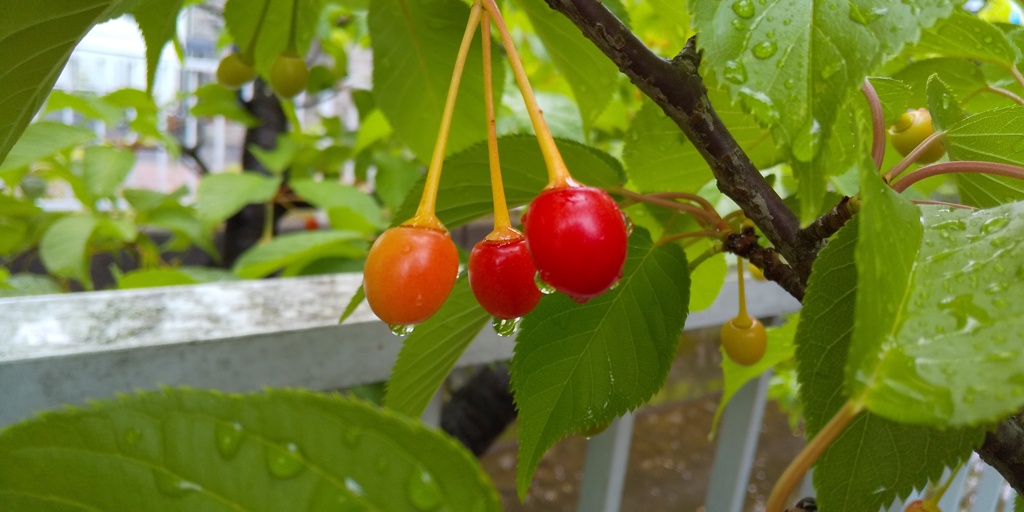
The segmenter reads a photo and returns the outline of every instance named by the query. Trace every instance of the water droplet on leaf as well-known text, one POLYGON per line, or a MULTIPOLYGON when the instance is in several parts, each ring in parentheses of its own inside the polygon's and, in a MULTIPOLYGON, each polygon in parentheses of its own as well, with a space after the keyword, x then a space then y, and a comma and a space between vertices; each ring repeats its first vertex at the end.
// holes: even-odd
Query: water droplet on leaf
POLYGON ((737 0, 732 5, 732 9, 735 14, 743 18, 750 18, 754 16, 755 12, 755 7, 752 0, 737 0))
POLYGON ((189 493, 202 490, 202 487, 194 482, 190 482, 164 470, 154 469, 152 473, 156 487, 163 494, 174 497, 180 497, 189 493))
POLYGON ((129 445, 133 446, 139 444, 137 443, 141 440, 142 434, 140 430, 134 427, 130 427, 125 431, 124 436, 125 442, 129 445))
POLYGON ((293 443, 289 443, 283 446, 278 446, 270 445, 266 446, 266 462, 270 473, 274 476, 280 478, 290 478, 295 476, 302 472, 305 467, 305 465, 298 447, 293 443))
POLYGON ((724 66, 723 75, 725 79, 735 84, 744 84, 747 80, 747 73, 744 65, 742 62, 734 60, 728 60, 724 66))
POLYGON ((216 439, 216 443, 219 453, 226 458, 230 458, 237 454, 241 445, 243 436, 241 424, 237 423, 229 423, 219 422, 216 426, 215 433, 216 439))
POLYGON ((793 144, 793 154, 796 159, 805 162, 809 162, 813 160, 817 153, 820 145, 821 135, 821 125, 816 119, 812 119, 800 132, 793 144))
POLYGON ((994 217, 984 222, 982 226, 982 232, 986 234, 996 233, 1006 227, 1010 221, 1007 217, 994 217))
POLYGON ((407 488, 408 497, 415 508, 422 511, 427 511, 432 510, 439 506, 441 499, 441 491, 431 475, 426 470, 416 470, 410 479, 407 488))
POLYGON ((777 50, 777 44, 773 41, 765 41, 756 45, 751 49, 754 56, 760 59, 767 59, 773 56, 777 50))

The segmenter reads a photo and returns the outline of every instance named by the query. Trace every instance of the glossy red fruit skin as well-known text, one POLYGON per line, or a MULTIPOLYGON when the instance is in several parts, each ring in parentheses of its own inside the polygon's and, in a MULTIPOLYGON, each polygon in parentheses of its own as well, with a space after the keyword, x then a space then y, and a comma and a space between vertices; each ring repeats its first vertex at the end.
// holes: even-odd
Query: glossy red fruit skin
POLYGON ((384 231, 373 244, 368 254, 364 269, 364 291, 370 307, 381 320, 392 326, 400 326, 417 324, 427 319, 437 311, 448 297, 457 278, 459 261, 456 247, 447 233, 438 230, 408 226, 400 226, 384 231))
POLYGON ((476 244, 471 252, 468 263, 469 282, 476 299, 487 312, 500 319, 511 319, 521 317, 533 310, 542 296, 535 283, 536 271, 526 246, 525 237, 511 240, 484 240, 476 244))
POLYGON ((544 190, 530 204, 523 222, 525 235, 532 260, 542 280, 578 302, 584 302, 606 291, 620 279, 626 258, 628 233, 622 213, 613 199, 602 189, 578 185, 544 190))

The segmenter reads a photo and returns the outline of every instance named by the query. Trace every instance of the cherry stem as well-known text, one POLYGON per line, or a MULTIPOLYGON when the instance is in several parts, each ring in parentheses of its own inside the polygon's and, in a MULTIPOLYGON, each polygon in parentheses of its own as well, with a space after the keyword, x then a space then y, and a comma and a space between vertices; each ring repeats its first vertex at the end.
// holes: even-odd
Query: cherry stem
POLYGON ((799 483, 807 471, 827 448, 859 414, 864 409, 861 404, 848 400, 832 418, 805 447, 790 464, 773 488, 766 505, 766 512, 784 512, 787 498, 799 483))
POLYGON ((1011 72, 1018 84, 1024 87, 1024 77, 1018 69, 1013 64, 1007 67, 1011 72))
POLYGON ((949 477, 943 485, 935 490, 933 494, 924 500, 936 506, 937 507, 939 502, 942 498, 963 466, 965 461, 963 461, 954 468, 952 470, 949 477))
POLYGON ((995 86, 989 85, 982 90, 1000 95, 1010 99, 1020 105, 1024 105, 1024 99, 1012 92, 1006 89, 995 86))
POLYGON ((925 166, 912 172, 897 182, 891 185, 896 192, 902 192, 907 188, 917 182, 930 177, 945 174, 972 173, 1002 176, 1024 180, 1024 168, 1007 164, 977 161, 949 161, 925 166))
POLYGON ((414 217, 403 225, 408 225, 443 230, 447 230, 436 216, 436 201, 444 158, 460 82, 473 38, 482 15, 482 9, 479 3, 475 3, 471 9, 465 32, 457 55, 453 72, 442 115, 441 123, 429 168, 422 196, 414 217))
POLYGON ((930 205, 947 206, 962 209, 974 210, 978 208, 972 206, 956 203, 946 202, 942 201, 928 200, 911 200, 912 203, 920 205, 930 205))
POLYGON ((301 0, 293 0, 292 10, 290 22, 287 51, 294 54, 298 54, 295 35, 298 12, 298 5, 301 0))
POLYGON ((662 192, 658 193, 647 194, 652 197, 671 199, 676 199, 687 200, 696 203, 709 213, 717 216, 717 213, 711 203, 699 195, 680 192, 662 192))
POLYGON ((494 229, 486 238, 491 239, 502 239, 508 237, 511 226, 511 222, 503 187, 497 140, 496 125, 496 117, 493 94, 492 59, 490 33, 490 15, 487 11, 483 11, 481 20, 484 96, 487 130, 487 138, 490 172, 494 211, 494 229))
POLYGON ((258 19, 252 38, 249 42, 244 54, 242 56, 246 62, 251 63, 254 61, 253 54, 260 31, 264 23, 269 6, 271 0, 265 0, 262 5, 258 19))
POLYGON ((710 212, 704 209, 688 204, 683 204, 676 201, 660 197, 656 194, 642 194, 620 187, 612 190, 612 191, 636 202, 645 203, 664 207, 689 213, 697 219, 707 225, 712 226, 721 231, 726 232, 730 231, 729 227, 721 217, 712 209, 710 212))
POLYGON ((745 298, 744 259, 738 256, 737 261, 738 292, 739 302, 739 310, 737 315, 733 322, 737 327, 744 328, 750 328, 753 324, 753 320, 749 315, 747 311, 745 298))
POLYGON ((531 87, 524 67, 514 44, 510 33, 502 17, 495 0, 483 0, 485 9, 489 12, 494 21, 506 50, 508 59, 525 103, 532 124, 548 171, 549 182, 547 188, 558 188, 568 186, 571 182, 571 176, 558 150, 553 137, 543 117, 542 112, 531 87))
POLYGON ((725 251, 724 244, 719 243, 711 247, 688 264, 688 271, 692 274, 699 265, 714 256, 725 251))
POLYGON ((904 171, 912 165, 924 153, 933 145, 938 143, 944 132, 936 132, 926 138, 900 161, 889 170, 882 177, 885 182, 889 183, 900 175, 904 171))
POLYGON ((871 155, 877 169, 881 168, 884 157, 885 149, 885 123, 882 105, 877 93, 868 79, 865 79, 861 89, 869 105, 872 119, 872 125, 873 137, 871 155))
POLYGON ((707 230, 700 231, 681 233, 663 236, 658 242, 658 245, 672 242, 683 239, 692 238, 700 238, 704 237, 718 239, 721 237, 721 233, 717 231, 707 230))

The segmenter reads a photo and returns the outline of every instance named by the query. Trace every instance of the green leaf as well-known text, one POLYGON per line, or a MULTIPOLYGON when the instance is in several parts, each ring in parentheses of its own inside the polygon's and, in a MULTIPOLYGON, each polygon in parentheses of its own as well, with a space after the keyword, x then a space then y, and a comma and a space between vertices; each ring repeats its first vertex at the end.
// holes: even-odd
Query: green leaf
POLYGON ((230 217, 249 204, 266 203, 274 196, 278 188, 279 181, 277 177, 266 176, 252 172, 246 172, 237 174, 231 173, 212 174, 204 176, 198 186, 196 207, 200 218, 206 223, 217 223, 230 217))
POLYGON ((54 294, 58 294, 63 292, 59 282, 51 276, 25 273, 18 273, 10 276, 0 287, 0 298, 54 294))
MULTIPOLYGON (((367 21, 373 45, 373 73, 374 95, 377 106, 387 117, 397 138, 410 147, 421 162, 428 162, 431 157, 458 49, 469 15, 468 6, 456 0, 376 0, 371 3, 367 21)), ((482 79, 481 47, 478 36, 470 49, 455 110, 446 154, 453 154, 486 137, 482 79)), ((503 66, 494 66, 495 99, 500 99, 504 79, 503 66)))
POLYGON ((935 130, 943 130, 963 120, 968 115, 960 107, 954 94, 936 73, 930 77, 927 83, 928 108, 932 118, 932 124, 935 130))
POLYGON ((146 46, 147 70, 146 74, 147 82, 146 92, 152 94, 155 76, 162 52, 167 42, 176 37, 177 21, 179 12, 184 2, 183 0, 138 0, 132 11, 132 15, 141 30, 146 46))
POLYGON ((957 9, 952 16, 940 21, 931 29, 925 32, 916 46, 908 49, 908 54, 916 56, 937 56, 955 57, 993 63, 1008 68, 1020 60, 1020 52, 1004 32, 997 27, 965 11, 957 9))
MULTIPOLYGON (((678 126, 653 102, 648 100, 637 114, 625 136, 625 145, 622 156, 631 180, 640 191, 651 192, 666 191, 695 193, 714 178, 710 168, 700 153, 689 141, 678 126)), ((780 153, 769 132, 764 129, 749 115, 730 103, 726 93, 716 89, 709 89, 708 93, 716 111, 729 128, 730 132, 758 168, 768 168, 779 160, 780 153)))
POLYGON ((303 266, 316 259, 331 256, 342 256, 354 258, 365 255, 367 248, 362 233, 347 231, 314 231, 283 234, 276 237, 270 242, 252 247, 241 255, 235 264, 233 272, 242 278, 257 278, 266 276, 280 269, 294 265, 303 266))
POLYGON ((11 510, 83 510, 235 510, 258 511, 309 510, 436 510, 441 511, 498 510, 501 504, 491 482, 466 450, 444 434, 358 400, 297 390, 269 390, 263 393, 236 395, 204 391, 168 389, 48 413, 7 429, 0 436, 0 508, 11 510))
POLYGON ((866 75, 888 57, 896 54, 904 44, 917 41, 922 29, 951 14, 954 4, 944 0, 920 0, 911 4, 866 0, 832 3, 827 6, 825 2, 774 2, 767 5, 749 0, 732 2, 690 2, 692 19, 700 37, 697 43, 703 48, 703 68, 714 73, 736 98, 761 121, 777 127, 784 140, 792 143, 819 130, 825 141, 846 98, 860 86, 866 75))
POLYGON ((184 186, 168 194, 146 189, 123 189, 122 194, 127 202, 138 212, 148 212, 159 208, 180 206, 180 199, 188 194, 188 189, 184 186))
MULTIPOLYGON (((982 160, 1024 166, 1024 144, 1020 143, 1024 135, 1024 107, 1012 106, 982 112, 969 117, 949 128, 944 137, 944 143, 951 160, 982 160)), ((982 207, 989 207, 1024 199, 1024 183, 1013 178, 973 174, 963 174, 956 177, 965 204, 982 207)))
POLYGON ((52 224, 41 239, 39 250, 41 259, 48 272, 56 276, 73 278, 83 283, 87 288, 91 288, 91 279, 88 272, 88 246, 100 219, 90 215, 64 217, 52 224))
POLYGON ((746 366, 737 364, 727 357, 721 347, 724 384, 722 396, 712 421, 712 433, 716 430, 721 415, 725 407, 731 399, 746 383, 759 377, 766 371, 785 361, 789 361, 793 358, 795 350, 794 339, 798 323, 798 314, 786 320, 785 325, 767 328, 767 348, 763 358, 754 365, 746 366))
POLYGON ((585 134, 610 101, 617 87, 619 73, 616 67, 595 45, 585 38, 579 28, 562 15, 553 15, 549 6, 541 0, 519 0, 515 3, 526 13, 537 37, 543 42, 546 52, 560 73, 565 78, 572 90, 582 117, 585 134))
POLYGON ((69 92, 56 89, 51 91, 43 109, 44 114, 69 108, 78 112, 89 118, 103 121, 107 124, 112 125, 124 118, 124 112, 107 103, 103 98, 84 92, 69 92))
POLYGON ((341 324, 354 313, 357 308, 365 301, 365 291, 364 287, 361 283, 359 287, 355 292, 340 317, 338 323, 341 324))
POLYGON ((637 227, 631 237, 626 265, 620 285, 585 304, 577 304, 562 294, 545 296, 535 310, 524 321, 511 364, 511 380, 520 420, 517 487, 520 498, 525 496, 533 474, 544 452, 565 435, 599 425, 640 406, 662 386, 672 361, 687 312, 689 283, 686 258, 682 250, 673 244, 655 246, 645 230, 637 227))
POLYGON ((184 272, 177 269, 163 268, 158 269, 145 269, 132 271, 118 277, 118 289, 128 289, 183 285, 197 284, 199 282, 184 272))
POLYGON ((223 116, 230 120, 238 122, 249 128, 260 125, 260 121, 243 107, 237 96, 238 92, 228 89, 217 83, 210 83, 197 88, 194 93, 196 102, 189 112, 194 116, 205 117, 223 116))
POLYGON ((356 136, 356 141, 352 151, 353 154, 357 154, 378 141, 386 139, 392 135, 393 129, 384 114, 378 109, 374 109, 370 114, 363 118, 356 136))
MULTIPOLYGON (((719 294, 725 282, 729 267, 723 252, 706 260, 690 273, 690 283, 689 311, 694 312, 706 309, 712 305, 719 294)), ((717 242, 705 239, 696 242, 685 249, 687 260, 691 262, 713 246, 717 242)))
POLYGON ((66 125, 57 122, 41 121, 28 126, 21 137, 0 165, 0 173, 20 168, 57 154, 68 149, 81 145, 96 138, 96 134, 90 130, 81 127, 66 125))
POLYGON ((381 228, 387 227, 381 207, 369 194, 354 187, 336 182, 317 182, 310 180, 294 180, 288 183, 292 189, 303 199, 320 208, 327 210, 337 207, 344 207, 352 213, 361 217, 374 226, 381 228))
POLYGON ((404 341, 387 386, 384 406, 413 418, 420 417, 431 399, 447 377, 466 348, 490 319, 490 315, 478 304, 469 285, 468 279, 459 279, 442 308, 432 317, 418 326, 404 341))
MULTIPOLYGON (((821 510, 876 510, 940 477, 944 466, 954 466, 969 455, 972 448, 981 442, 982 429, 939 429, 897 423, 863 411, 827 449, 815 464, 814 481, 821 510)), ((860 228, 858 216, 848 223, 815 259, 795 339, 800 391, 808 436, 815 436, 848 399, 848 393, 844 388, 844 374, 854 323, 854 309, 858 294, 858 270, 854 257, 860 228)))
POLYGON ((40 107, 59 76, 73 49, 93 25, 109 18, 112 13, 134 0, 55 0, 46 2, 20 2, 15 6, 8 5, 0 22, 0 75, 0 91, 5 91, 0 100, 0 164, 7 166, 5 158, 40 107))
POLYGON ((890 125, 911 106, 912 87, 901 80, 895 78, 881 77, 870 77, 870 81, 876 92, 882 104, 884 117, 886 125, 890 125))
POLYGON ((97 198, 106 198, 113 197, 119 187, 132 169, 135 163, 135 155, 133 151, 105 146, 90 146, 85 149, 83 160, 83 179, 90 194, 97 198))
MULTIPOLYGON (((987 85, 982 69, 974 62, 959 58, 942 57, 913 62, 892 76, 910 89, 910 96, 907 101, 896 114, 902 114, 907 109, 914 109, 927 106, 927 84, 930 77, 935 74, 939 75, 947 87, 962 101, 970 95, 974 94, 987 85)), ((887 117, 887 121, 891 124, 897 119, 887 117)))
MULTIPOLYGON (((934 425, 975 425, 1000 419, 1024 406, 1024 355, 1011 334, 1024 331, 1024 305, 1017 299, 1024 291, 1020 262, 1024 260, 1024 247, 1017 243, 1024 235, 1024 203, 1012 203, 991 209, 974 212, 927 208, 904 222, 924 223, 923 240, 913 247, 911 234, 903 232, 898 238, 907 239, 906 247, 893 241, 868 243, 866 236, 879 236, 878 231, 863 231, 857 263, 861 270, 860 286, 864 290, 883 288, 872 281, 885 280, 885 292, 857 302, 857 322, 846 379, 853 395, 860 397, 865 406, 877 414, 902 422, 934 425), (870 273, 871 264, 862 264, 871 249, 888 272, 877 276, 870 273), (872 310, 865 302, 883 305, 872 310)), ((878 207, 866 200, 860 212, 868 219, 878 207)), ((889 222, 900 222, 890 216, 889 222)))
POLYGON ((299 149, 298 144, 294 138, 289 134, 285 133, 277 136, 275 147, 271 149, 265 149, 255 144, 250 144, 248 149, 267 170, 276 175, 280 175, 292 165, 299 149))
MULTIPOLYGON (((377 173, 375 179, 375 192, 385 206, 393 211, 399 209, 423 176, 418 165, 401 157, 388 154, 382 151, 374 152, 374 162, 377 168, 377 173)), ((419 191, 423 190, 421 183, 419 191)))
MULTIPOLYGON (((488 171, 488 156, 486 143, 481 143, 446 159, 437 200, 437 216, 451 229, 493 212, 490 178, 488 171)), ((525 135, 511 135, 499 138, 503 183, 509 208, 524 205, 533 199, 547 183, 546 168, 535 138, 525 135)), ((568 167, 578 181, 591 186, 609 188, 621 185, 623 176, 620 163, 605 153, 572 141, 558 140, 559 149, 568 167)), ((415 211, 422 189, 422 181, 410 194, 393 220, 401 222, 411 217, 415 211)))

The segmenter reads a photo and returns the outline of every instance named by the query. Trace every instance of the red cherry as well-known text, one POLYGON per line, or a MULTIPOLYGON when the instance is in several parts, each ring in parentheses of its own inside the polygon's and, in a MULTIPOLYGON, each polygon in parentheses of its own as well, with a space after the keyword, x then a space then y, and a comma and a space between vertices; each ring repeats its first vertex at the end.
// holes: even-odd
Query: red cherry
POLYGON ((626 257, 628 233, 622 213, 613 199, 602 189, 577 185, 544 190, 533 200, 523 221, 525 234, 531 257, 541 279, 555 289, 568 295, 578 302, 584 302, 606 291, 620 279, 626 257))
POLYGON ((469 282, 475 296, 482 307, 492 315, 500 319, 511 319, 521 317, 532 311, 542 296, 535 283, 536 271, 530 258, 525 239, 521 236, 507 240, 484 240, 475 245, 470 255, 468 263, 469 282))
POLYGON ((457 250, 448 233, 433 229, 408 226, 401 226, 384 231, 373 244, 368 254, 364 269, 364 291, 370 307, 380 319, 392 326, 405 326, 420 323, 434 314, 446 300, 457 278, 459 261, 457 250))

